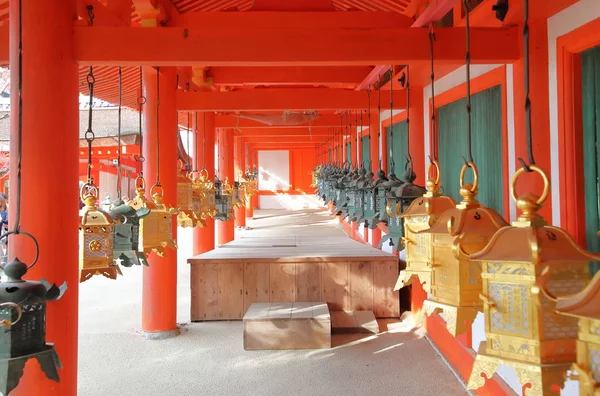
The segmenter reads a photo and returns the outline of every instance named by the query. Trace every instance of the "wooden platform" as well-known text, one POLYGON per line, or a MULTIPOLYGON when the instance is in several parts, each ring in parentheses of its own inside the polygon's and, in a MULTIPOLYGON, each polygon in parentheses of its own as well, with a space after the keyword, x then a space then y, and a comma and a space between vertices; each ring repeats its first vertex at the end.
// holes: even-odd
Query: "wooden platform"
POLYGON ((286 236, 280 237, 244 237, 211 251, 187 260, 191 265, 191 321, 218 320, 240 320, 251 304, 258 302, 326 302, 331 310, 361 311, 372 310, 377 318, 399 317, 399 301, 398 292, 393 290, 398 273, 398 259, 392 255, 345 237, 334 237, 286 236))
POLYGON ((334 311, 330 313, 332 326, 332 333, 369 333, 378 334, 380 331, 378 323, 372 311, 334 311))
POLYGON ((331 348, 331 319, 327 304, 323 302, 296 302, 294 303, 253 303, 243 317, 244 329, 244 349, 249 350, 317 349, 331 348))

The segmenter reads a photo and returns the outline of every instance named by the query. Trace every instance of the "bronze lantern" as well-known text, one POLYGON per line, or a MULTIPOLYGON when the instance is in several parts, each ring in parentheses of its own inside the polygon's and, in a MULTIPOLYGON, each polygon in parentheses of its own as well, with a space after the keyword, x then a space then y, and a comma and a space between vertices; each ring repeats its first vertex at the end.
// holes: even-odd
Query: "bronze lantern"
POLYGON ((460 193, 463 199, 456 207, 443 212, 431 227, 416 234, 429 236, 429 247, 432 261, 431 296, 424 302, 423 309, 424 315, 430 315, 434 312, 442 311, 447 324, 448 331, 454 336, 465 332, 470 328, 478 312, 483 309, 480 295, 482 290, 481 271, 479 264, 470 259, 469 255, 483 249, 498 230, 508 225, 498 213, 481 205, 476 199, 478 192, 478 172, 476 166, 472 161, 462 166, 460 177, 460 193), (472 168, 474 175, 474 184, 464 184, 464 176, 468 167, 472 168))
POLYGON ((417 278, 426 292, 431 292, 431 272, 433 267, 432 242, 433 235, 419 232, 430 228, 444 212, 456 206, 455 200, 450 197, 443 196, 440 192, 440 180, 441 174, 438 161, 432 161, 428 168, 428 176, 432 175, 430 169, 435 168, 435 177, 429 177, 426 183, 427 192, 420 198, 415 200, 401 213, 397 217, 402 218, 404 223, 404 235, 401 240, 405 247, 406 259, 406 268, 400 272, 395 288, 396 291, 410 284, 414 278, 417 278))
POLYGON ((110 214, 115 222, 114 242, 113 249, 116 264, 126 267, 130 267, 134 265, 148 265, 145 255, 139 243, 140 227, 140 221, 147 216, 151 211, 147 208, 141 208, 137 210, 126 204, 123 200, 118 199, 109 206, 110 214))
POLYGON ((145 196, 145 180, 141 177, 136 178, 136 197, 126 203, 137 210, 144 208, 150 210, 150 213, 140 221, 139 243, 141 247, 146 255, 153 251, 160 257, 165 257, 166 253, 165 248, 177 249, 176 241, 172 237, 173 216, 179 212, 176 209, 170 208, 163 204, 163 191, 161 186, 155 185, 151 188, 151 192, 155 189, 160 192, 153 193, 153 200, 148 200, 145 196))
POLYGON ((222 221, 230 221, 233 217, 233 210, 231 194, 227 185, 227 180, 224 184, 220 179, 216 178, 214 185, 215 191, 215 200, 217 213, 215 215, 215 219, 222 221))
POLYGON ((50 284, 43 279, 39 282, 35 281, 23 280, 28 268, 26 264, 15 258, 3 268, 8 280, 0 284, 0 392, 6 396, 18 385, 27 361, 33 358, 37 360, 47 378, 59 382, 58 368, 62 367, 53 343, 46 343, 46 302, 60 299, 66 289, 66 282, 59 287, 50 284))
POLYGON ((118 275, 122 275, 119 266, 114 263, 113 249, 114 237, 114 222, 111 216, 96 206, 98 189, 90 184, 85 184, 81 187, 80 194, 81 198, 85 205, 80 211, 79 244, 80 282, 83 282, 95 275, 102 275, 111 279, 116 279, 118 275))
POLYGON ((198 178, 194 178, 192 173, 193 189, 193 207, 195 212, 202 220, 206 220, 208 217, 213 218, 216 214, 215 190, 213 182, 208 179, 208 170, 204 169, 198 173, 198 178))
POLYGON ((483 285, 480 297, 484 304, 485 327, 487 341, 480 344, 479 350, 468 384, 468 389, 477 389, 485 384, 483 374, 490 378, 501 364, 514 367, 522 386, 530 384, 525 395, 533 396, 549 394, 553 387, 562 387, 565 379, 565 372, 576 360, 576 351, 578 324, 577 318, 561 315, 557 311, 556 298, 573 295, 583 290, 589 279, 589 261, 600 261, 600 256, 589 253, 579 247, 569 234, 559 228, 547 225, 544 219, 537 213, 550 191, 549 182, 543 171, 532 164, 529 168, 542 176, 545 186, 541 197, 528 192, 516 199, 515 183, 525 169, 519 169, 513 177, 511 192, 521 213, 513 224, 499 230, 482 251, 470 255, 470 259, 482 266, 483 285))

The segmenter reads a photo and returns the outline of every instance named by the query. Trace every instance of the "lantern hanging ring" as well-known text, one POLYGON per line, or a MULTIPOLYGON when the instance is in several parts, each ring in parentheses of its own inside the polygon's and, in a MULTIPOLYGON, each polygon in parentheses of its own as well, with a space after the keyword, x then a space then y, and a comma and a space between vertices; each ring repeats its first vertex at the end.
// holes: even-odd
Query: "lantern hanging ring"
POLYGON ((137 178, 136 176, 135 183, 136 187, 141 187, 144 191, 146 188, 146 182, 143 176, 138 176, 137 178), (139 185, 139 182, 141 182, 141 185, 139 185))
POLYGON ((537 199, 536 204, 541 205, 547 198, 550 192, 550 182, 547 176, 543 170, 535 165, 529 165, 529 171, 524 167, 517 170, 514 175, 512 179, 511 186, 511 196, 516 202, 518 199, 516 192, 516 184, 519 177, 525 172, 537 172, 543 178, 544 186, 542 196, 537 199))
POLYGON ((16 320, 12 322, 9 320, 4 320, 0 321, 0 327, 10 327, 14 325, 20 321, 22 317, 22 309, 20 305, 16 303, 10 302, 0 303, 0 307, 7 307, 14 308, 17 313, 17 318, 16 320))
POLYGON ((471 161, 469 161, 462 166, 460 173, 460 188, 464 188, 464 179, 467 168, 472 168, 474 177, 472 186, 470 190, 473 194, 477 191, 478 185, 478 170, 476 165, 471 161))
POLYGON ((431 174, 431 170, 435 168, 435 178, 429 179, 430 180, 437 186, 439 186, 441 177, 441 174, 439 165, 438 161, 434 160, 431 159, 431 156, 430 158, 430 164, 428 165, 427 172, 428 178, 431 174))
POLYGON ((160 193, 156 193, 159 195, 164 195, 164 189, 160 183, 159 181, 152 186, 150 190, 150 194, 153 195, 153 191, 155 191, 155 189, 160 189, 160 193))
MULTIPOLYGON (((35 248, 35 254, 34 259, 31 264, 30 263, 27 267, 28 270, 34 266, 37 262, 39 258, 39 244, 37 240, 33 235, 29 233, 24 231, 20 231, 19 229, 14 229, 16 230, 9 231, 1 235, 0 234, 0 239, 4 239, 10 235, 24 235, 28 237, 33 241, 35 248)), ((2 269, 4 269, 4 266, 1 266, 2 269)))

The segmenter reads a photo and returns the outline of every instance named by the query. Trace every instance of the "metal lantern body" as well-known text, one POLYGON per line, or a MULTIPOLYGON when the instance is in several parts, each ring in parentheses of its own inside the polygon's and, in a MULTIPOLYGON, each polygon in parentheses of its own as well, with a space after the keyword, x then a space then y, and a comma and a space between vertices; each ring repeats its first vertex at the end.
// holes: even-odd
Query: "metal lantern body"
POLYGON ((357 183, 360 176, 359 171, 360 170, 356 169, 349 174, 348 182, 346 184, 345 194, 346 198, 346 202, 345 206, 342 206, 343 212, 342 220, 347 218, 352 219, 356 212, 356 203, 357 183))
POLYGON ((18 385, 23 373, 24 366, 29 359, 36 359, 47 378, 59 382, 58 368, 62 367, 53 344, 46 342, 46 302, 59 299, 66 290, 66 282, 60 287, 50 284, 43 279, 39 282, 21 279, 27 273, 27 265, 16 258, 5 266, 4 271, 8 278, 6 282, 0 283, 0 392, 6 396, 18 385))
POLYGON ((198 226, 202 227, 205 225, 194 210, 194 198, 193 183, 188 173, 184 170, 179 172, 177 182, 177 206, 179 210, 177 217, 177 225, 185 228, 198 226))
POLYGON ((600 273, 597 273, 585 289, 578 293, 571 296, 559 298, 556 303, 556 310, 562 314, 577 318, 579 323, 579 329, 577 338, 576 353, 576 362, 571 366, 571 370, 577 374, 570 377, 579 381, 580 396, 597 396, 600 392, 600 278, 600 273))
POLYGON ((233 209, 231 197, 227 190, 223 184, 218 178, 214 183, 215 189, 215 200, 216 208, 217 212, 214 218, 221 221, 230 221, 233 217, 233 209))
POLYGON ((336 215, 343 215, 345 206, 347 203, 346 188, 348 181, 348 177, 350 174, 349 169, 345 168, 342 173, 342 176, 338 178, 337 182, 334 186, 335 196, 334 204, 336 208, 336 215))
POLYGON ((122 275, 119 266, 114 263, 113 249, 114 237, 114 222, 111 216, 107 213, 95 206, 97 201, 96 195, 88 194, 81 197, 85 205, 80 211, 79 244, 80 282, 83 282, 95 275, 102 275, 111 279, 116 279, 118 275, 122 275))
POLYGON ((193 188, 193 207, 196 214, 203 220, 214 217, 217 213, 215 197, 215 191, 214 184, 208 178, 208 172, 204 170, 200 172, 200 176, 198 179, 194 179, 193 188))
MULTIPOLYGON (((562 387, 565 379, 565 372, 576 359, 576 345, 578 329, 578 318, 561 315, 556 311, 556 298, 576 294, 584 289, 589 280, 589 262, 600 260, 600 256, 596 256, 581 249, 570 236, 560 228, 548 226, 537 212, 549 191, 547 177, 536 167, 530 167, 542 174, 546 183, 543 199, 529 192, 517 200, 517 207, 523 211, 515 223, 498 231, 483 250, 472 255, 471 259, 482 266, 483 287, 480 298, 484 301, 485 328, 487 341, 480 344, 479 350, 468 384, 469 389, 477 389, 485 383, 484 372, 489 379, 501 364, 514 367, 522 385, 531 384, 525 395, 536 396, 551 393, 554 386, 562 387)), ((513 180, 513 192, 516 178, 524 170, 520 169, 513 180)))
POLYGON ((231 194, 232 200, 232 204, 233 208, 239 208, 243 206, 245 202, 245 198, 242 184, 238 181, 235 181, 233 185, 232 193, 231 194))
POLYGON ((469 258, 469 255, 479 251, 484 248, 499 229, 508 225, 498 213, 491 209, 483 207, 475 198, 477 194, 477 171, 474 164, 469 163, 475 174, 474 184, 462 184, 467 165, 463 166, 460 179, 461 186, 460 193, 464 200, 454 208, 443 212, 431 227, 418 233, 431 236, 429 240, 432 260, 431 293, 429 299, 424 301, 423 312, 430 316, 433 312, 442 311, 447 324, 448 331, 455 336, 469 330, 477 312, 483 310, 480 295, 482 291, 481 268, 479 264, 469 258))
POLYGON ((125 267, 130 267, 134 265, 148 265, 145 255, 139 243, 140 229, 140 220, 146 217, 150 212, 148 208, 143 208, 136 210, 119 199, 113 202, 110 207, 110 214, 115 222, 115 226, 113 250, 113 256, 116 263, 125 267))
POLYGON ((427 191, 424 187, 413 184, 416 177, 415 173, 411 170, 406 170, 401 178, 402 184, 390 189, 387 196, 387 203, 385 210, 388 216, 388 234, 382 238, 381 247, 387 240, 392 245, 394 251, 399 251, 403 249, 402 239, 404 235, 404 222, 400 214, 406 210, 412 203, 416 199, 423 196, 427 191))
POLYGON ((373 174, 370 173, 371 177, 369 181, 365 184, 363 198, 363 215, 365 227, 372 229, 376 228, 378 223, 379 215, 377 211, 377 204, 376 195, 378 186, 386 181, 385 175, 382 170, 377 172, 377 179, 373 179, 373 174))
POLYGON ((364 221, 363 214, 364 216, 364 189, 367 184, 372 180, 367 177, 368 174, 366 169, 362 168, 359 171, 360 178, 358 178, 356 183, 355 198, 355 206, 354 213, 350 220, 359 224, 364 221))
POLYGON ((152 202, 145 197, 145 187, 138 187, 136 190, 136 197, 126 204, 137 210, 146 209, 150 211, 148 215, 140 220, 139 237, 139 244, 146 255, 150 254, 153 250, 159 257, 165 257, 166 253, 165 248, 177 249, 176 241, 172 237, 173 215, 178 213, 178 211, 163 204, 163 194, 154 193, 152 202))
POLYGON ((413 277, 417 277, 426 292, 431 292, 431 274, 433 263, 432 247, 433 243, 433 234, 419 233, 430 228, 444 212, 455 207, 456 203, 454 199, 441 195, 440 191, 439 166, 435 163, 437 170, 437 179, 429 179, 426 184, 428 191, 421 197, 413 201, 398 217, 403 219, 404 227, 404 235, 402 241, 405 248, 406 260, 406 268, 400 273, 394 290, 398 290, 412 282, 413 277))
POLYGON ((401 185, 403 182, 396 178, 396 177, 393 173, 388 176, 386 180, 378 186, 376 194, 377 194, 376 210, 378 213, 378 221, 384 225, 388 226, 389 222, 389 216, 387 212, 387 202, 390 190, 391 190, 401 185))

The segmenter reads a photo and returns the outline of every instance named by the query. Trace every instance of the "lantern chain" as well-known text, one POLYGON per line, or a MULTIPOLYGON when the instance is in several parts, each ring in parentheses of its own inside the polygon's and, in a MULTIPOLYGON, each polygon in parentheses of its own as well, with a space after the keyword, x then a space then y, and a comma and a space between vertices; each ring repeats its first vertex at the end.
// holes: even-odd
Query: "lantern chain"
POLYGON ((117 197, 120 201, 122 194, 122 188, 121 183, 122 173, 121 164, 121 151, 122 147, 121 143, 122 121, 122 69, 119 65, 118 72, 118 132, 117 130, 118 135, 117 160, 117 197))
POLYGON ((186 141, 187 147, 187 153, 189 162, 187 165, 191 168, 192 165, 191 156, 190 136, 191 132, 191 114, 189 111, 187 114, 187 143, 186 141))
POLYGON ((88 125, 88 127, 85 133, 85 138, 88 144, 88 166, 87 173, 88 183, 93 184, 92 175, 91 173, 92 169, 92 147, 95 136, 92 126, 93 124, 93 94, 94 90, 95 78, 93 74, 93 67, 89 65, 89 69, 87 77, 87 81, 89 93, 88 125))
POLYGON ((194 127, 195 144, 194 151, 194 172, 198 172, 198 120, 198 112, 196 111, 194 115, 195 120, 194 127))
POLYGON ((207 170, 206 169, 206 152, 207 154, 206 147, 206 112, 203 112, 203 129, 204 127, 203 134, 203 169, 207 170))
POLYGON ((431 100, 432 104, 430 122, 430 132, 432 137, 433 159, 437 162, 437 156, 438 148, 437 137, 438 133, 436 130, 436 118, 435 95, 435 80, 434 57, 434 44, 436 40, 436 36, 433 28, 433 24, 430 24, 429 38, 430 44, 430 60, 431 72, 430 76, 431 82, 431 100))
POLYGON ((160 105, 160 67, 157 67, 156 72, 156 77, 157 75, 156 82, 156 158, 157 162, 156 171, 156 185, 160 187, 160 127, 159 121, 160 105))
POLYGON ((528 172, 533 172, 529 167, 535 165, 535 162, 533 154, 531 106, 530 93, 530 56, 529 52, 530 44, 529 13, 529 0, 524 0, 524 24, 523 28, 524 50, 524 68, 525 102, 526 134, 527 152, 529 164, 528 166, 523 159, 519 157, 519 161, 521 164, 523 169, 528 172))
POLYGON ((139 95, 137 99, 138 108, 139 124, 139 136, 140 154, 139 158, 140 166, 140 177, 144 178, 143 177, 143 169, 142 165, 145 160, 143 153, 143 131, 142 127, 143 121, 143 105, 145 105, 147 100, 143 93, 143 73, 141 65, 139 71, 139 95))
MULTIPOLYGON (((381 134, 381 121, 380 117, 381 113, 381 79, 378 82, 378 148, 379 146, 379 137, 381 134)), ((395 165, 393 157, 393 124, 390 124, 391 131, 390 148, 390 171, 393 175, 395 165)), ((393 110, 393 87, 392 83, 393 77, 393 65, 390 71, 391 78, 390 79, 390 122, 392 122, 393 110)), ((382 167, 382 160, 380 155, 379 162, 381 169, 382 167)))
POLYGON ((404 83, 404 87, 406 91, 406 115, 407 135, 406 139, 407 143, 407 158, 406 168, 412 170, 412 157, 410 151, 410 93, 409 70, 409 65, 405 65, 406 70, 404 75, 405 79, 404 83))
POLYGON ((463 3, 465 10, 466 36, 466 54, 465 58, 466 68, 466 86, 467 92, 466 99, 467 121, 467 153, 469 162, 473 162, 472 151, 472 134, 471 111, 472 111, 471 104, 471 80, 470 67, 471 63, 470 46, 470 18, 469 0, 464 0, 463 3))
MULTIPOLYGON (((355 168, 358 169, 359 154, 358 139, 358 115, 355 110, 355 124, 357 137, 355 145, 356 145, 356 164, 355 168)), ((363 117, 362 110, 360 110, 360 119, 361 127, 362 129, 363 117)), ((370 91, 368 91, 368 96, 370 96, 370 91)))
MULTIPOLYGON (((368 92, 368 100, 369 100, 367 112, 368 129, 370 134, 371 122, 371 110, 370 89, 368 92)), ((362 167, 364 167, 364 161, 360 161, 362 162, 362 167)), ((361 127, 361 135, 362 133, 362 125, 361 127)), ((364 151, 363 153, 363 159, 364 157, 364 151)))

